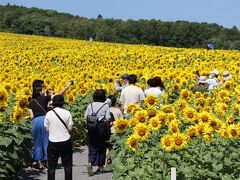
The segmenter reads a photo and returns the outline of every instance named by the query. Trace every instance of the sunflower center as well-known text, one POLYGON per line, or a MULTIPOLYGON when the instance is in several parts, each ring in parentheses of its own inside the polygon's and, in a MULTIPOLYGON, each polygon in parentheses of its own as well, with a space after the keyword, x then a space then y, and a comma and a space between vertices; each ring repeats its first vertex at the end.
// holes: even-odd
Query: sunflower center
POLYGON ((193 118, 194 114, 194 113, 190 111, 190 112, 187 113, 187 115, 189 118, 193 118))
POLYGON ((125 129, 126 125, 125 123, 120 123, 122 124, 119 124, 118 128, 121 129, 125 129))
POLYGON ((202 121, 204 122, 208 121, 208 116, 204 115, 202 117, 202 121))
POLYGON ((144 136, 146 134, 146 130, 144 129, 140 129, 138 132, 138 133, 140 136, 144 136))
POLYGON ((155 100, 152 98, 151 97, 148 101, 148 103, 152 105, 153 104, 155 103, 155 100))
POLYGON ((178 137, 175 139, 175 144, 178 146, 180 146, 183 142, 182 138, 178 137))
POLYGON ((137 144, 137 141, 135 139, 131 139, 130 144, 130 146, 135 148, 137 144))
POLYGON ((145 117, 144 116, 140 116, 139 118, 139 122, 143 123, 144 121, 145 123, 145 117))
POLYGON ((158 122, 154 121, 153 120, 152 125, 153 127, 157 127, 158 126, 158 122))
POLYGON ((233 129, 230 131, 232 136, 236 136, 237 134, 237 133, 236 129, 233 129))
POLYGON ((165 145, 167 146, 171 146, 171 141, 168 139, 167 138, 164 142, 165 145))
POLYGON ((4 94, 2 93, 0 93, 0 100, 3 100, 4 96, 4 94))

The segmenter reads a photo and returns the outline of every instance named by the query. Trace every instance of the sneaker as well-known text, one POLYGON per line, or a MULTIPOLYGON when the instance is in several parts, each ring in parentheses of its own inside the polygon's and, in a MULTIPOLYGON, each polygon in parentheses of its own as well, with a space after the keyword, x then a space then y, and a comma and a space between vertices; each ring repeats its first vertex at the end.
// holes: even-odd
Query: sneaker
POLYGON ((94 175, 91 164, 88 164, 87 167, 88 174, 89 176, 93 176, 94 175))

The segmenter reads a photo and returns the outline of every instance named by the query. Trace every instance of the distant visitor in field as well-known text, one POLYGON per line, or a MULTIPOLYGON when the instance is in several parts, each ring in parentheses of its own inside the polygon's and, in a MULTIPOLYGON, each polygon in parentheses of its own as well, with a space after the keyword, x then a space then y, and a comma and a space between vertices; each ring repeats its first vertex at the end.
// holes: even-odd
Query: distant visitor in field
POLYGON ((93 176, 94 174, 92 165, 93 166, 98 166, 96 173, 103 173, 103 166, 105 165, 106 155, 107 142, 105 142, 109 140, 109 125, 111 117, 110 114, 109 106, 106 102, 105 104, 106 98, 106 91, 101 89, 99 89, 94 92, 93 97, 93 102, 89 104, 84 114, 85 119, 87 120, 88 136, 88 163, 87 168, 89 176, 93 176))
POLYGON ((214 88, 219 86, 219 83, 217 79, 219 74, 219 71, 217 70, 213 70, 215 71, 211 71, 209 77, 209 79, 207 79, 208 89, 210 91, 212 91, 214 88))
POLYGON ((202 92, 207 92, 208 90, 207 80, 205 76, 200 76, 199 81, 198 79, 198 84, 194 85, 192 89, 193 94, 194 93, 199 92, 204 93, 202 92))
POLYGON ((136 86, 135 85, 137 81, 137 76, 134 74, 130 74, 128 78, 129 82, 129 85, 123 89, 120 96, 121 110, 123 112, 124 116, 127 116, 127 108, 129 104, 134 103, 140 105, 142 105, 142 103, 145 97, 144 93, 142 89, 136 86))
POLYGON ((222 79, 220 83, 219 82, 220 85, 229 80, 232 79, 232 73, 231 75, 228 71, 224 71, 222 75, 222 79))
POLYGON ((123 74, 121 77, 121 81, 122 79, 121 83, 119 79, 114 79, 114 86, 116 91, 120 92, 126 87, 129 85, 129 80, 128 79, 129 75, 127 74, 123 74))
POLYGON ((44 125, 49 134, 49 141, 47 150, 48 154, 48 180, 55 180, 55 173, 58 161, 60 155, 61 159, 64 169, 65 175, 65 180, 72 180, 72 143, 70 139, 70 133, 72 130, 73 122, 71 113, 63 108, 64 102, 65 104, 63 95, 57 95, 53 97, 52 103, 53 109, 46 114, 45 118, 44 125))

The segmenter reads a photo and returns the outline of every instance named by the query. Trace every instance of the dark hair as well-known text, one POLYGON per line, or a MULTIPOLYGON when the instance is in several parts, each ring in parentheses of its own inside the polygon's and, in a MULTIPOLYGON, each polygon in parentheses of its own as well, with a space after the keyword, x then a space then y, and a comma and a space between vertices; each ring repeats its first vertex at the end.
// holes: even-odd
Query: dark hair
POLYGON ((113 108, 116 104, 116 96, 112 95, 109 95, 108 97, 111 101, 111 105, 113 108))
POLYGON ((32 99, 35 99, 40 96, 40 92, 44 89, 41 87, 34 87, 33 90, 32 95, 32 99))
POLYGON ((44 82, 43 80, 34 80, 33 85, 32 83, 32 88, 37 87, 43 87, 41 86, 45 83, 44 82))
POLYGON ((106 91, 102 89, 98 89, 94 92, 93 97, 94 102, 105 102, 106 100, 106 91))
POLYGON ((155 79, 148 79, 147 83, 150 87, 156 87, 155 84, 156 86, 156 82, 155 79))
POLYGON ((128 81, 129 79, 129 84, 135 84, 137 81, 137 76, 135 74, 131 74, 130 76, 129 74, 128 81))
POLYGON ((159 86, 161 90, 165 90, 165 88, 162 81, 160 77, 155 77, 153 78, 155 81, 156 87, 159 86))
POLYGON ((62 95, 55 95, 52 100, 52 105, 55 107, 63 107, 64 103, 65 104, 64 100, 64 96, 62 95))

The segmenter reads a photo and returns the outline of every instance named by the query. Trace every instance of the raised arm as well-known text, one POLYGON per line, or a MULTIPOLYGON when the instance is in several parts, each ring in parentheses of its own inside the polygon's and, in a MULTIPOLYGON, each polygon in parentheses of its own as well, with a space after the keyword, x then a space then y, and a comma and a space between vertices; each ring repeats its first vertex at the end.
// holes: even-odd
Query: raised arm
POLYGON ((59 95, 63 95, 68 88, 72 85, 73 85, 73 81, 69 81, 71 82, 68 82, 66 86, 57 94, 59 95))

